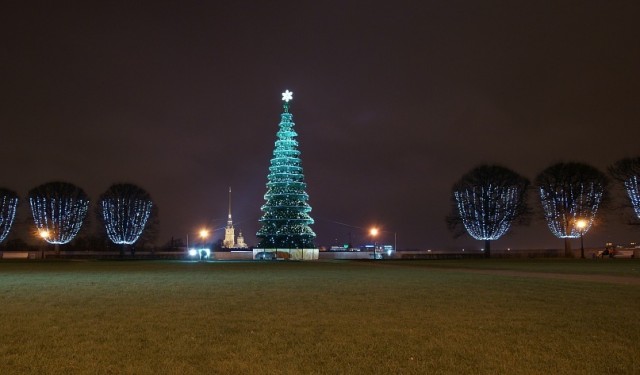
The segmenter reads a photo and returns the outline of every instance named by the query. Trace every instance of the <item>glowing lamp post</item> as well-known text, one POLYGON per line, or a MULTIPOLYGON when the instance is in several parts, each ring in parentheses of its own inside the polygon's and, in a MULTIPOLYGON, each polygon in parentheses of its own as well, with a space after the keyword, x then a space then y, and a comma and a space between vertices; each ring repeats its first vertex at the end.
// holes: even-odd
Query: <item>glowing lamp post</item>
POLYGON ((587 221, 583 219, 581 219, 576 222, 576 227, 577 227, 580 234, 581 252, 581 258, 585 258, 584 251, 583 238, 584 232, 587 226, 587 221))
POLYGON ((202 241, 202 247, 199 251, 199 255, 201 260, 205 260, 208 254, 208 250, 205 250, 206 245, 206 241, 209 235, 209 230, 208 230, 204 228, 199 231, 199 235, 202 241))
POLYGON ((372 238, 374 243, 373 254, 373 258, 375 261, 376 257, 376 251, 377 245, 376 238, 379 233, 379 229, 375 227, 374 227, 370 229, 370 234, 372 238))
MULTIPOLYGON (((388 231, 382 230, 376 227, 374 227, 370 229, 369 233, 374 241, 374 255, 377 247, 377 241, 376 243, 375 239, 381 232, 388 233, 393 233, 394 237, 394 241, 393 250, 395 253, 397 250, 397 232, 388 231)), ((381 251, 383 251, 383 246, 381 246, 381 251)), ((390 251, 387 255, 391 255, 390 251)), ((375 259, 375 254, 374 257, 375 259)))
POLYGON ((202 229, 201 231, 200 229, 199 235, 202 240, 202 245, 204 248, 206 240, 207 239, 209 235, 209 231, 206 229, 202 229))
POLYGON ((45 240, 49 238, 49 234, 50 235, 48 230, 40 230, 39 232, 39 236, 45 240))
MULTIPOLYGON (((47 241, 50 236, 50 235, 49 231, 45 229, 42 229, 38 231, 38 235, 45 241, 45 247, 47 242, 47 241)), ((41 253, 41 258, 44 259, 44 252, 45 250, 43 246, 41 253)))

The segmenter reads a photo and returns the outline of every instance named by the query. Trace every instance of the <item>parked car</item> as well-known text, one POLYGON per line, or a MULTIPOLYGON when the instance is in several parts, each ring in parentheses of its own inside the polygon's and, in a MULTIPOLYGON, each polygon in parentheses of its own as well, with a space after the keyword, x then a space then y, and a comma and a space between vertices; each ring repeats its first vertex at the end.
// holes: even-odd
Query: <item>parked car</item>
POLYGON ((276 258, 276 256, 274 252, 258 252, 255 257, 256 260, 272 260, 276 258))

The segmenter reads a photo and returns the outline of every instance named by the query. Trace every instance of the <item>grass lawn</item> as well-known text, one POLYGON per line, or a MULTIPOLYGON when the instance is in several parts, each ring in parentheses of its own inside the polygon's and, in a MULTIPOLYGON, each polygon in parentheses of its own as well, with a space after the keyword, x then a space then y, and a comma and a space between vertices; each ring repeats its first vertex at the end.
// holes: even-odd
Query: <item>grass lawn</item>
POLYGON ((0 374, 425 374, 640 374, 640 259, 589 261, 585 260, 361 261, 281 262, 223 262, 201 263, 157 261, 19 262, 0 261, 0 374), (622 276, 630 283, 623 283, 618 279, 571 280, 560 277, 535 277, 541 275, 575 274, 599 276, 622 276), (511 270, 513 274, 491 273, 490 270, 511 270))

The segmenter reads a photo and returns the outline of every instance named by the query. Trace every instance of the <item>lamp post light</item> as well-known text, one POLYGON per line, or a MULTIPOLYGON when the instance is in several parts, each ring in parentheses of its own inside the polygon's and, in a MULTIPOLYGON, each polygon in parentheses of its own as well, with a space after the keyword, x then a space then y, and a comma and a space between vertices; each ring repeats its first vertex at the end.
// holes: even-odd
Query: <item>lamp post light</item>
POLYGON ((38 231, 38 235, 43 239, 45 243, 43 247, 42 246, 41 257, 43 260, 45 256, 44 254, 47 241, 50 235, 49 231, 45 229, 42 229, 38 231))
POLYGON ((583 237, 585 228, 587 227, 587 221, 583 219, 581 219, 576 222, 576 226, 578 229, 580 234, 581 252, 581 258, 583 259, 585 258, 584 251, 583 237))
POLYGON ((206 239, 207 239, 209 235, 209 231, 206 229, 201 229, 199 233, 200 238, 201 236, 202 242, 203 247, 204 247, 206 239))
POLYGON ((204 250, 206 243, 206 239, 208 238, 209 234, 209 230, 203 228, 203 229, 200 230, 199 234, 202 240, 202 248, 200 251, 200 256, 201 260, 204 260, 206 253, 203 252, 206 250, 204 250))
POLYGON ((374 227, 370 229, 370 232, 369 232, 372 237, 374 243, 373 254, 373 258, 375 261, 376 257, 376 251, 377 245, 376 238, 379 233, 379 229, 375 227, 374 227))
MULTIPOLYGON (((397 253, 397 232, 394 231, 394 232, 382 230, 376 227, 374 227, 370 229, 370 234, 374 240, 377 235, 382 232, 389 233, 393 233, 394 235, 394 242, 393 251, 397 253)), ((377 247, 377 242, 374 242, 374 249, 378 248, 377 247)))

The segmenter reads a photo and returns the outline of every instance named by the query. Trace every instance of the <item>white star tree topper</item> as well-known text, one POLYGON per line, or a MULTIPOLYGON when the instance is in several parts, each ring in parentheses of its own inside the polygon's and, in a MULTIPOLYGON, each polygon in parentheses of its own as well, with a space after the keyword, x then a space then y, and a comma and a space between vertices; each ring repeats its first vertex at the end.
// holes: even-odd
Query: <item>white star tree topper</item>
POLYGON ((291 99, 292 101, 293 93, 294 92, 291 92, 288 90, 287 90, 283 93, 282 94, 282 100, 288 103, 291 99))

